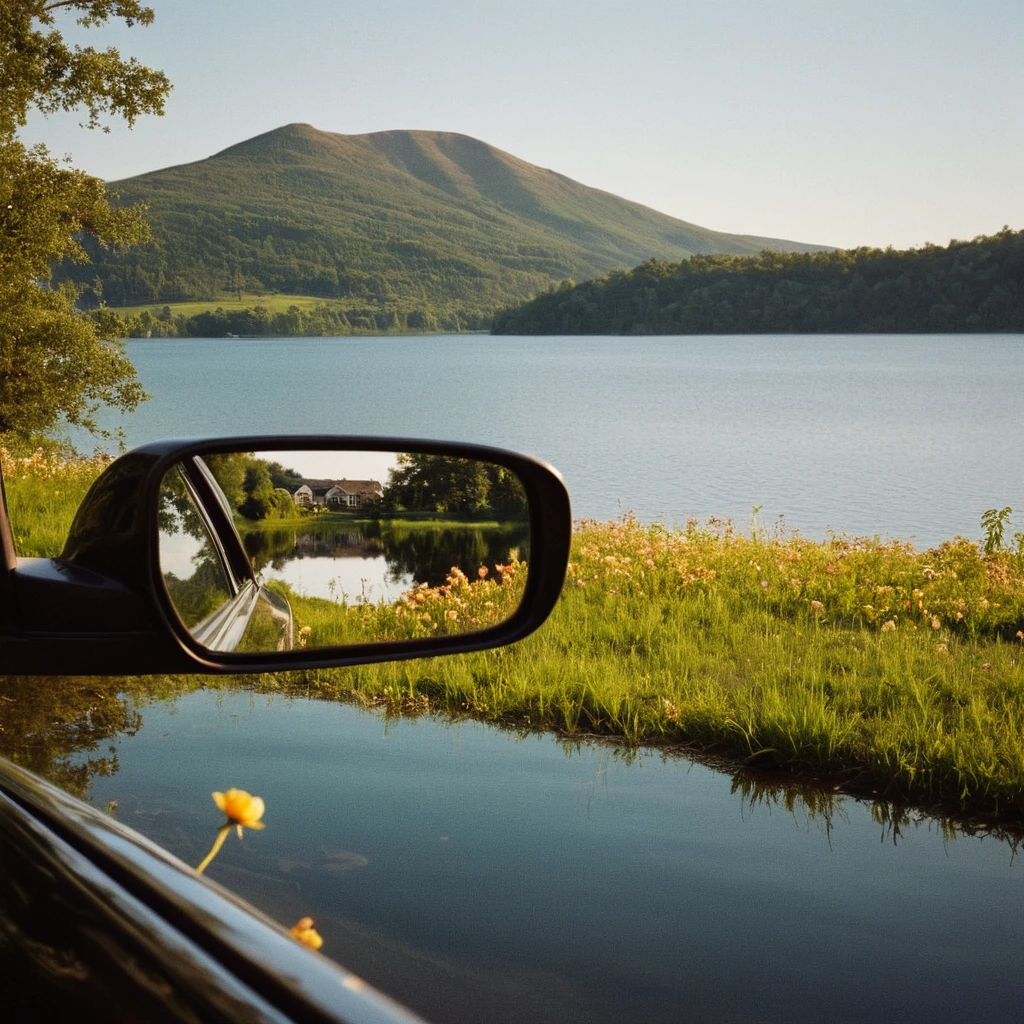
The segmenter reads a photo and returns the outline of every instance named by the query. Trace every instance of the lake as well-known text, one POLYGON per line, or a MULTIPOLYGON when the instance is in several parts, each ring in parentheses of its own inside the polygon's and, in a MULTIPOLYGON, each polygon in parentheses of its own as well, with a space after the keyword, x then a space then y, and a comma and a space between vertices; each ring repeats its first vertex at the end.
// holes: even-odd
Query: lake
MULTIPOLYGON (((146 705, 106 735, 89 728, 74 764, 96 763, 90 798, 193 864, 206 852, 219 823, 209 792, 237 785, 265 797, 267 829, 228 843, 208 872, 286 923, 311 913, 326 939, 326 952, 437 1021, 867 1021, 1016 1021, 1021 1016, 1024 872, 1014 842, 992 835, 971 835, 923 816, 892 821, 893 809, 824 790, 780 790, 667 753, 636 752, 429 718, 389 719, 356 708, 251 691, 209 689, 146 705)), ((563 470, 578 515, 605 519, 627 511, 671 524, 718 514, 746 525, 753 507, 818 539, 831 530, 894 536, 928 546, 957 533, 978 537, 981 511, 1010 504, 1024 526, 1024 337, 947 335, 923 337, 506 338, 460 337, 132 341, 127 347, 154 399, 123 422, 129 445, 160 437, 262 432, 412 435, 495 444, 534 453, 563 470)))
POLYGON ((829 530, 897 537, 926 547, 957 534, 978 538, 983 510, 1009 505, 1024 512, 1024 447, 1017 442, 1024 416, 1024 335, 835 336, 784 336, 604 338, 449 336, 345 338, 132 340, 127 349, 153 399, 122 421, 128 444, 168 437, 260 432, 381 434, 472 441, 523 450, 555 465, 566 479, 577 517, 611 518, 633 509, 643 520, 680 524, 690 517, 723 516, 745 527, 756 504, 763 522, 783 522, 818 540, 829 530))

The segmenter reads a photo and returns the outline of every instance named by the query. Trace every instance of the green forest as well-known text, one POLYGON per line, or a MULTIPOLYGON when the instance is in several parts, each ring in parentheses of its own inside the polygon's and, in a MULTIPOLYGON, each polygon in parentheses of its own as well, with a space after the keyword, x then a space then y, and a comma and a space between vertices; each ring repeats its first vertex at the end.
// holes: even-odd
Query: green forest
POLYGON ((567 281, 529 302, 498 312, 491 327, 494 334, 706 334, 875 332, 879 333, 1024 331, 1024 232, 1005 228, 995 235, 902 251, 870 248, 803 253, 766 251, 754 256, 695 256, 677 263, 651 259, 630 271, 614 270, 597 279, 578 284, 567 281))

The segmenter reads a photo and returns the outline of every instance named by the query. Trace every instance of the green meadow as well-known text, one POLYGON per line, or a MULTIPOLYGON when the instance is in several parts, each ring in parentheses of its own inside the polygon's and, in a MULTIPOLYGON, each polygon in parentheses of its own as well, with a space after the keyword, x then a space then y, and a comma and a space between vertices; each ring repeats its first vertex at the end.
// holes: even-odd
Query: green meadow
MULTIPOLYGON (((482 719, 521 729, 547 729, 571 737, 602 736, 626 745, 680 746, 780 777, 816 778, 855 792, 1012 823, 1024 817, 1024 551, 1008 548, 990 527, 986 546, 958 537, 923 552, 899 541, 832 536, 820 542, 755 524, 743 532, 720 520, 673 529, 625 518, 611 522, 578 522, 562 599, 541 631, 511 647, 454 657, 260 676, 258 687, 353 701, 397 713, 427 711, 482 719)), ((525 566, 465 566, 442 587, 416 589, 395 605, 338 602, 289 594, 299 641, 311 645, 473 628, 502 617, 518 598, 525 566)), ((7 461, 4 474, 20 554, 57 553, 85 479, 98 470, 96 462, 54 463, 39 458, 37 466, 7 461)))
POLYGON ((171 317, 182 316, 187 317, 222 307, 225 311, 250 309, 260 305, 270 313, 283 313, 293 306, 305 311, 324 304, 324 299, 306 295, 278 294, 258 294, 243 293, 240 298, 238 292, 222 292, 215 299, 161 303, 150 303, 110 307, 123 317, 136 317, 147 311, 155 320, 165 316, 164 310, 168 308, 171 317))

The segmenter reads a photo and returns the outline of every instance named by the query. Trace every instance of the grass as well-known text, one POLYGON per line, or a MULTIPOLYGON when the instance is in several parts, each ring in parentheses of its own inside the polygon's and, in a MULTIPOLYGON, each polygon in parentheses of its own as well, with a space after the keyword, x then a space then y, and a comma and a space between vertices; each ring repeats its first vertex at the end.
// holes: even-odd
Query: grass
POLYGON ((328 300, 306 295, 278 294, 255 294, 243 292, 240 299, 237 292, 222 292, 216 298, 208 300, 142 304, 110 307, 123 316, 136 316, 147 310, 155 319, 159 317, 165 306, 169 307, 172 317, 179 315, 190 317, 200 313, 221 308, 225 310, 244 310, 261 306, 271 313, 285 312, 293 305, 303 310, 308 310, 324 304, 328 300))
MULTIPOLYGON (((920 553, 904 543, 833 536, 820 543, 783 532, 739 532, 719 521, 671 530, 627 517, 611 523, 577 523, 569 572, 561 600, 542 630, 513 647, 455 657, 264 676, 259 685, 319 694, 400 712, 430 710, 578 737, 601 735, 629 744, 676 744, 796 777, 826 777, 853 791, 1017 822, 1024 820, 1024 554, 999 550, 987 555, 973 542, 960 537, 920 553)), ((510 572, 455 578, 391 606, 350 605, 290 594, 297 625, 310 645, 449 629, 502 612, 518 595, 519 566, 510 572)), ((41 493, 28 473, 9 480, 12 508, 28 509, 41 493)), ((45 516, 63 514, 62 507, 44 509, 45 516)), ((41 532, 24 541, 37 547, 41 532)))
POLYGON ((15 456, 0 447, 0 470, 3 474, 8 510, 18 555, 30 557, 51 557, 59 554, 63 548, 74 515, 94 479, 111 460, 111 456, 99 455, 92 457, 68 459, 56 453, 39 450, 27 456, 15 456))

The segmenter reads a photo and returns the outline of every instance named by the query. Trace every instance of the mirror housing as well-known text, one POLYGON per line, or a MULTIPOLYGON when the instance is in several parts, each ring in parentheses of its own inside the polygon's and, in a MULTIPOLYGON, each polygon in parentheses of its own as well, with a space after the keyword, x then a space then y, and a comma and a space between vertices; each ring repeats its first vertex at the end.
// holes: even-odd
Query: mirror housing
MULTIPOLYGON (((6 571, 0 596, 6 614, 0 625, 0 662, 8 674, 52 674, 247 673, 352 665, 484 649, 514 642, 536 629, 547 617, 560 593, 570 551, 571 517, 568 495, 558 474, 539 461, 499 449, 463 444, 407 439, 340 436, 249 436, 209 440, 160 442, 142 446, 118 458, 97 479, 78 510, 61 556, 51 559, 14 559, 5 512, 0 527, 6 571), (174 468, 213 456, 252 452, 301 452, 396 452, 479 461, 509 470, 519 481, 528 505, 530 560, 521 602, 506 620, 468 632, 325 646, 255 651, 217 650, 217 642, 200 643, 178 615, 161 571, 159 521, 162 484, 174 468)), ((238 539, 227 508, 210 516, 215 536, 222 536, 230 550, 224 556, 242 576, 252 571, 236 550, 238 539)))

